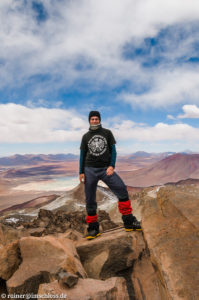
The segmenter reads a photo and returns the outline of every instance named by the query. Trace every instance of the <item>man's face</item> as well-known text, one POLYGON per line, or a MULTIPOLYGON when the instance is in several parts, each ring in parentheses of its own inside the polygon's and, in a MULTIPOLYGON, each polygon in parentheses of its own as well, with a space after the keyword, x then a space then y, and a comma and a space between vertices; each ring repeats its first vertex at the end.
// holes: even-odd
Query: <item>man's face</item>
POLYGON ((90 125, 96 125, 100 124, 100 122, 99 117, 95 116, 94 116, 90 118, 90 125))

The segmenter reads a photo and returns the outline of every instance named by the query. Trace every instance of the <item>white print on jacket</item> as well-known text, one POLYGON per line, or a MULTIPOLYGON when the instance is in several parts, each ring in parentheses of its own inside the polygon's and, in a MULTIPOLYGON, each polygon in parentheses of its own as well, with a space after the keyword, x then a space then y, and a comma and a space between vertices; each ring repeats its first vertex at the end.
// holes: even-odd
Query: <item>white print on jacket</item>
POLYGON ((103 154, 107 149, 107 142, 106 138, 102 137, 104 136, 98 135, 94 135, 88 142, 88 147, 90 154, 94 155, 95 156, 99 156, 103 154))

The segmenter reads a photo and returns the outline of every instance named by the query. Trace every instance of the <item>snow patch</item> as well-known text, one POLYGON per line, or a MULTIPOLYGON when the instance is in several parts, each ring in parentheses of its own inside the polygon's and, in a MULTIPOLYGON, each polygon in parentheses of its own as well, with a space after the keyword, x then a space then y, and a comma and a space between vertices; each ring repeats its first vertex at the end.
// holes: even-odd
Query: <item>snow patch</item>
POLYGON ((30 212, 24 213, 23 214, 23 215, 36 216, 37 216, 40 209, 53 210, 60 207, 60 206, 65 205, 67 201, 72 200, 70 199, 72 198, 67 195, 63 195, 59 197, 55 200, 50 203, 47 204, 30 212))
POLYGON ((104 187, 98 186, 98 189, 103 193, 104 197, 102 200, 102 203, 99 204, 98 207, 103 210, 110 210, 113 206, 113 204, 118 202, 118 200, 116 196, 109 190, 105 189, 104 187))
POLYGON ((157 196, 157 194, 160 189, 160 188, 165 187, 163 185, 161 186, 159 186, 154 189, 153 189, 147 193, 148 196, 152 198, 156 198, 157 196))
POLYGON ((11 218, 5 219, 7 223, 16 223, 20 220, 19 219, 12 217, 14 218, 11 218))

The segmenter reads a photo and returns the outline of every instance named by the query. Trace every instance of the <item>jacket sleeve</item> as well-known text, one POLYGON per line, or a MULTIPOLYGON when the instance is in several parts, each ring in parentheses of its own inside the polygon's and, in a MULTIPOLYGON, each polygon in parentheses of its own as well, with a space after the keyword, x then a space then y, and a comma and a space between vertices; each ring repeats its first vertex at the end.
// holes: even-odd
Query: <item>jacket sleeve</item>
POLYGON ((79 174, 80 174, 84 173, 85 159, 85 157, 86 155, 84 150, 80 150, 80 154, 79 169, 79 174))
POLYGON ((111 156, 110 167, 111 165, 114 169, 115 167, 117 153, 116 150, 116 147, 114 143, 111 147, 111 156))
POLYGON ((80 147, 80 153, 79 168, 79 174, 80 174, 84 173, 85 161, 85 159, 87 151, 87 147, 85 139, 85 134, 82 138, 82 139, 80 147))

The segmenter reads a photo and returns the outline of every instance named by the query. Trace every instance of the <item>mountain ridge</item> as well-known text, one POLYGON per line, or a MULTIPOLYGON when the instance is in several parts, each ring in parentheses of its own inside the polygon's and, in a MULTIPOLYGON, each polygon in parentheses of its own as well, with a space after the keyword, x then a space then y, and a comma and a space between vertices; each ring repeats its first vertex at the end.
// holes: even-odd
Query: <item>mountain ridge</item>
POLYGON ((124 180, 126 184, 139 187, 140 186, 144 187, 149 186, 160 184, 165 184, 168 182, 176 182, 180 180, 184 180, 190 178, 195 179, 199 179, 199 154, 184 154, 178 153, 167 157, 145 168, 140 169, 135 171, 124 172, 120 172, 120 174, 124 180))

